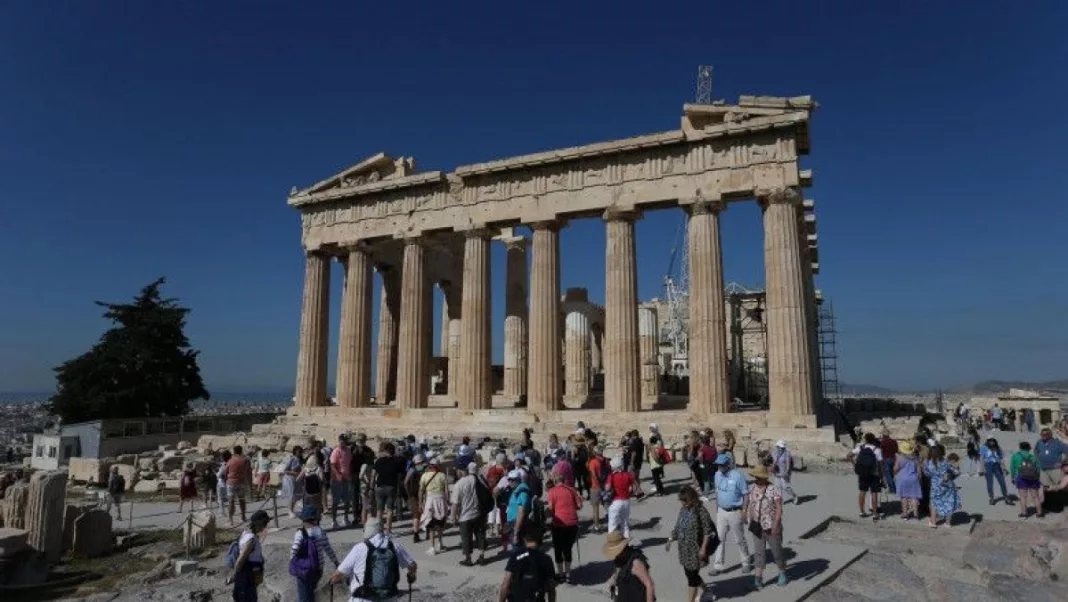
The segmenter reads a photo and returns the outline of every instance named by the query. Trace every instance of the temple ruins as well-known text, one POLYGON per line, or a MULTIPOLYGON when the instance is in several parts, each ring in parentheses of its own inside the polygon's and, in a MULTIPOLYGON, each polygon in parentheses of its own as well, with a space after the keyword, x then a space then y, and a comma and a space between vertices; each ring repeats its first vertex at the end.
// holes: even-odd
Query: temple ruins
POLYGON ((543 430, 585 419, 608 426, 656 421, 670 430, 690 429, 695 424, 739 425, 771 431, 809 429, 812 440, 833 441, 833 431, 816 427, 821 385, 816 334, 817 235, 814 203, 801 195, 813 177, 798 161, 809 152, 809 121, 817 105, 808 97, 742 96, 736 104, 685 104, 680 129, 456 167, 453 171, 417 171, 412 157, 396 158, 380 153, 304 189, 292 189, 287 203, 300 212, 306 260, 295 403, 280 423, 288 430, 398 428, 405 432, 420 429, 514 430, 536 422, 543 430), (731 397, 730 316, 722 266, 719 217, 733 203, 757 201, 763 209, 767 412, 737 412, 731 397), (670 372, 658 350, 658 308, 638 300, 635 225, 648 211, 673 210, 686 212, 690 291, 688 307, 688 400, 680 407, 662 405, 661 376, 670 372), (590 218, 603 220, 606 230, 604 308, 592 304, 579 289, 561 295, 559 247, 569 221, 590 218), (337 261, 343 281, 334 406, 327 391, 331 264, 337 261), (491 289, 506 287, 503 368, 495 378, 491 349, 491 289), (504 283, 493 283, 489 249, 496 243, 507 247, 504 283), (439 350, 432 352, 434 287, 443 294, 439 350), (372 341, 373 288, 381 287, 377 341, 372 341), (603 379, 603 405, 589 403, 603 379))

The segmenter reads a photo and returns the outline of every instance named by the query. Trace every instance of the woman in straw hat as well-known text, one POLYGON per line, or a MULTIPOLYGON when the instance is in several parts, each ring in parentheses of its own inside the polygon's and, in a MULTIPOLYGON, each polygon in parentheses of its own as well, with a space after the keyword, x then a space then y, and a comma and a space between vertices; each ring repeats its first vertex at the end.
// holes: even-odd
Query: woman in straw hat
POLYGON ((770 474, 765 466, 758 466, 750 469, 749 474, 755 481, 746 497, 743 514, 752 537, 755 569, 754 585, 758 590, 764 585, 763 574, 766 563, 766 548, 770 546, 775 562, 779 569, 778 584, 783 587, 787 583, 785 558, 782 549, 782 524, 783 498, 781 490, 769 483, 770 474))
POLYGON ((615 602, 652 602, 656 601, 655 587, 650 574, 648 561, 640 549, 629 545, 630 540, 617 531, 608 532, 602 551, 605 558, 613 562, 614 571, 608 583, 609 592, 615 602))
POLYGON ((921 473, 919 467, 919 461, 915 453, 915 449, 911 441, 905 440, 900 442, 893 469, 898 496, 900 497, 902 506, 901 516, 903 520, 907 520, 919 517, 919 503, 922 498, 921 473))

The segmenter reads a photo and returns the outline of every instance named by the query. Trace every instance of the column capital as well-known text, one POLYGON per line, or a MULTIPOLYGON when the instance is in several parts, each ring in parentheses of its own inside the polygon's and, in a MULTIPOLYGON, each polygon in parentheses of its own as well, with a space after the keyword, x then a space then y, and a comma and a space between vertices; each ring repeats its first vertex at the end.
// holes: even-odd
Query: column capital
POLYGON ((527 225, 533 230, 545 230, 558 231, 562 229, 566 226, 566 222, 564 220, 556 219, 546 220, 534 222, 527 225))
POLYGON ((619 221, 628 221, 632 222, 641 218, 642 216, 641 212, 629 207, 609 207, 604 212, 602 217, 606 222, 619 221))
POLYGON ((368 242, 360 240, 361 241, 350 242, 339 245, 340 249, 347 254, 354 252, 360 252, 370 254, 372 251, 372 246, 368 242))
POLYGON ((389 264, 383 263, 375 263, 373 267, 375 271, 381 274, 385 274, 389 273, 396 272, 396 267, 389 264))
POLYGON ((510 236, 499 240, 504 243, 507 250, 525 250, 529 245, 529 238, 522 236, 510 236))
POLYGON ((762 206, 766 207, 770 205, 783 204, 800 207, 803 199, 802 195, 794 188, 775 188, 777 189, 761 190, 756 193, 758 201, 762 206))
POLYGON ((727 204, 723 199, 716 199, 714 200, 704 200, 695 202, 689 206, 691 215, 718 214, 726 210, 727 204))
POLYGON ((465 239, 478 238, 490 239, 497 235, 497 230, 483 226, 476 226, 471 228, 463 230, 462 233, 465 239))

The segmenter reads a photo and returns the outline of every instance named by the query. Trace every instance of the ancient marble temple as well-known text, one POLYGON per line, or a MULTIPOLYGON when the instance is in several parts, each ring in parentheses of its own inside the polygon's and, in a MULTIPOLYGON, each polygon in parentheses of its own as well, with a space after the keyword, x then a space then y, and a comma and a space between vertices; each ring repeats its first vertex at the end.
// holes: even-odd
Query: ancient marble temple
POLYGON ((331 262, 343 265, 336 382, 337 412, 371 408, 394 416, 432 407, 431 398, 443 397, 457 413, 475 413, 493 408, 495 399, 517 401, 512 410, 546 417, 581 406, 588 392, 591 367, 603 371, 605 415, 649 411, 656 403, 656 316, 638 302, 635 225, 649 211, 680 209, 688 215, 690 414, 719 415, 731 412, 719 217, 732 203, 756 201, 763 209, 769 399, 768 425, 815 426, 818 383, 814 274, 818 273, 814 205, 801 195, 812 175, 799 167, 799 157, 809 152, 809 122, 816 105, 809 97, 741 97, 737 104, 684 105, 680 129, 456 167, 453 171, 417 171, 414 159, 378 154, 309 187, 291 192, 287 202, 300 212, 306 258, 295 412, 328 404, 327 369, 331 262), (575 310, 560 288, 560 241, 570 220, 601 219, 606 230, 605 303, 600 311, 575 310), (503 379, 495 378, 491 358, 491 289, 505 286, 503 379), (507 247, 504 283, 492 283, 491 245, 507 247), (434 287, 443 293, 439 349, 432 349, 434 287), (381 286, 377 340, 372 340, 373 289, 381 286), (447 366, 444 390, 431 390, 442 367, 447 366))

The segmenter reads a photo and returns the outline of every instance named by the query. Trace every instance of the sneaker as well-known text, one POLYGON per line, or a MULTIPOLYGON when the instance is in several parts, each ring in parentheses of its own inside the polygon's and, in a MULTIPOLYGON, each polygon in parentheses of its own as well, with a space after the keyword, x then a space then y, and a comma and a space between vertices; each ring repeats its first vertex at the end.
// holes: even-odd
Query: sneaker
POLYGON ((747 574, 753 571, 753 567, 752 564, 743 564, 741 568, 742 572, 742 573, 747 574))
POLYGON ((780 573, 777 579, 777 583, 780 587, 784 586, 788 583, 788 579, 786 575, 784 573, 780 573))
POLYGON ((703 503, 709 503, 710 499, 706 496, 700 496, 699 500, 700 499, 703 503))
POLYGON ((428 549, 426 553, 431 556, 434 556, 436 553, 436 549, 433 547, 432 547, 428 549))
POLYGON ((762 584, 762 579, 759 577, 754 577, 753 584, 755 589, 758 590, 762 589, 763 583, 762 584))
POLYGON ((725 566, 721 563, 717 563, 713 565, 712 569, 713 573, 720 573, 724 571, 725 570, 725 566))

